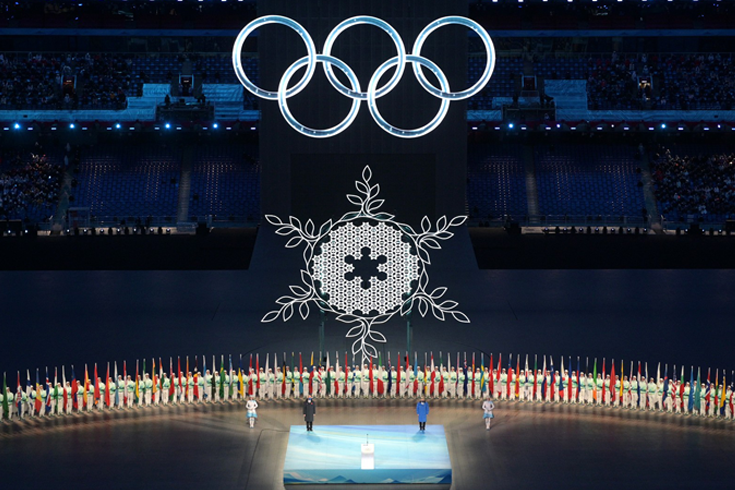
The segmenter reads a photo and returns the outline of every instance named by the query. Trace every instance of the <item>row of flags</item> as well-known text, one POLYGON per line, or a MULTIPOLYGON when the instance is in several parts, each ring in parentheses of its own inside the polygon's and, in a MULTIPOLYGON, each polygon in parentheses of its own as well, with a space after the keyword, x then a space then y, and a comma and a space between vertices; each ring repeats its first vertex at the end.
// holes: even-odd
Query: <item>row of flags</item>
MULTIPOLYGON (((83 404, 91 396, 95 405, 102 403, 109 407, 118 404, 120 396, 132 396, 137 403, 143 391, 150 389, 154 394, 159 390, 171 400, 187 396, 190 388, 187 373, 191 373, 189 360, 186 356, 184 372, 179 357, 174 371, 173 358, 168 359, 168 387, 164 387, 165 371, 161 358, 152 360, 149 378, 145 358, 141 364, 136 360, 133 386, 129 388, 127 362, 123 362, 121 375, 125 386, 119 385, 117 362, 107 365, 104 380, 94 363, 92 379, 86 364, 83 378, 77 379, 75 369, 71 366, 70 391, 67 387, 65 368, 61 367, 61 386, 58 382, 58 370, 54 368, 54 383, 50 382, 49 372, 47 367, 44 381, 37 368, 34 382, 26 371, 26 390, 22 388, 20 372, 17 373, 17 392, 8 397, 7 375, 3 375, 3 418, 8 418, 11 403, 21 405, 24 393, 28 400, 34 391, 33 409, 36 414, 50 413, 55 406, 57 410, 66 410, 67 404, 78 410, 78 393, 82 393, 83 404), (52 400, 61 401, 61 405, 52 405, 52 400)), ((462 394, 475 396, 475 389, 496 393, 495 385, 501 383, 502 354, 498 356, 497 369, 491 353, 486 370, 484 354, 480 354, 479 365, 473 352, 469 360, 465 352, 461 360, 459 351, 452 366, 452 355, 447 354, 446 365, 440 351, 437 364, 432 353, 424 353, 423 367, 415 351, 412 368, 409 354, 398 352, 392 367, 389 352, 385 366, 380 353, 375 364, 370 357, 368 380, 372 392, 374 386, 377 394, 391 391, 393 380, 389 374, 386 380, 375 374, 377 370, 397 368, 396 383, 401 384, 403 375, 413 377, 415 395, 420 388, 424 395, 434 396, 435 385, 441 395, 447 387, 441 372, 455 368, 459 374, 456 390, 462 389, 462 394)), ((687 393, 684 365, 677 382, 677 367, 673 367, 671 379, 667 364, 662 379, 660 362, 656 372, 655 383, 663 383, 663 403, 669 395, 691 411, 718 409, 723 415, 727 403, 733 413, 733 393, 727 394, 726 370, 715 370, 714 382, 709 368, 703 382, 701 369, 697 368, 695 382, 693 365, 689 371, 689 389, 687 393)), ((515 369, 513 363, 513 356, 509 354, 504 388, 508 398, 519 398, 521 378, 533 377, 533 398, 541 389, 541 396, 554 398, 555 392, 567 399, 578 399, 582 373, 579 356, 574 371, 571 357, 567 357, 567 368, 564 374, 564 356, 560 360, 560 369, 555 369, 552 357, 543 356, 542 379, 538 380, 538 356, 534 356, 533 370, 529 369, 528 354, 522 368, 519 354, 515 358, 515 369)), ((270 376, 270 354, 266 354, 265 371, 261 374, 259 354, 249 354, 248 372, 243 369, 243 355, 239 356, 238 369, 234 368, 231 354, 226 364, 223 354, 217 370, 216 357, 212 357, 212 371, 219 373, 219 385, 211 388, 219 390, 220 399, 237 392, 241 397, 254 394, 264 383, 272 380, 260 378, 270 376)), ((593 400, 616 402, 624 396, 625 385, 622 381, 626 373, 635 384, 629 382, 627 394, 641 400, 641 385, 649 379, 648 366, 638 362, 636 373, 632 360, 628 371, 621 360, 617 373, 615 360, 607 368, 606 359, 602 360, 600 374, 604 385, 598 386, 598 361, 593 359, 593 400), (608 373, 611 379, 605 386, 608 373)), ((304 360, 299 351, 298 368, 300 375, 293 378, 294 390, 298 384, 298 394, 312 393, 312 385, 316 376, 321 383, 326 375, 327 396, 339 389, 337 377, 332 374, 344 370, 346 377, 351 373, 346 351, 341 369, 339 352, 335 353, 335 364, 331 365, 329 352, 322 367, 320 352, 315 365, 313 351, 307 364, 308 386, 304 379, 304 360)), ((195 397, 199 397, 199 357, 195 356, 192 388, 195 397)), ((295 355, 292 351, 290 361, 290 372, 295 370, 295 355)), ((287 378, 280 376, 281 390, 285 393, 287 378)), ((278 371, 278 355, 273 355, 273 369, 278 371)), ((206 357, 202 356, 202 372, 207 373, 206 357)), ((288 368, 286 353, 283 353, 281 366, 288 368)), ((585 358, 585 372, 589 373, 589 359, 585 358)), ((733 371, 730 380, 735 378, 733 371)))

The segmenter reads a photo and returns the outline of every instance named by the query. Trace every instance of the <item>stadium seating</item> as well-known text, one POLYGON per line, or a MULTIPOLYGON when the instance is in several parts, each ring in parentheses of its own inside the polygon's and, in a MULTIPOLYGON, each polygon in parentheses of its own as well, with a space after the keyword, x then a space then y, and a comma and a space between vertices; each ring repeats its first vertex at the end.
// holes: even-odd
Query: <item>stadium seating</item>
POLYGON ((655 193, 659 210, 666 220, 672 222, 692 222, 696 221, 722 223, 735 214, 735 155, 724 146, 709 144, 706 148, 700 145, 684 145, 680 144, 670 148, 661 148, 651 155, 651 170, 655 185, 655 193))
POLYGON ((494 220, 501 219, 505 216, 512 216, 516 219, 527 215, 527 204, 524 168, 519 145, 504 144, 498 145, 473 144, 469 146, 468 167, 467 201, 470 214, 472 219, 485 220, 489 219, 494 220))
POLYGON ((640 217, 644 206, 643 192, 638 183, 640 179, 638 174, 634 148, 616 145, 580 145, 539 146, 535 148, 535 166, 540 214, 554 216, 574 215, 581 216, 631 216, 640 217))
POLYGON ((0 160, 0 219, 19 219, 33 223, 47 221, 55 214, 58 202, 58 194, 63 172, 60 155, 56 152, 38 152, 34 154, 30 152, 4 151, 0 160))
POLYGON ((211 215, 224 220, 257 221, 260 217, 260 167, 257 157, 257 148, 242 144, 201 145, 196 151, 191 177, 191 191, 189 212, 190 218, 200 220, 205 216, 211 215))
POLYGON ((82 151, 79 172, 76 176, 77 184, 72 192, 75 198, 71 205, 78 207, 89 207, 92 216, 123 219, 152 217, 170 217, 175 219, 178 201, 178 187, 181 165, 181 152, 176 147, 161 145, 127 145, 122 144, 101 144, 82 151))

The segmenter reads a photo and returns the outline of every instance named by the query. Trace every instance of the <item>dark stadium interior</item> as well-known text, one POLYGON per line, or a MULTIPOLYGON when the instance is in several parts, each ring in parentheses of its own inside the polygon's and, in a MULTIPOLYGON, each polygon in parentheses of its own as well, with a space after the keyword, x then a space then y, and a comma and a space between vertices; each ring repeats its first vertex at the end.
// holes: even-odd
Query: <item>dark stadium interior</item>
MULTIPOLYGON (((260 322, 299 281, 305 259, 272 222, 292 216, 317 227, 354 210, 356 185, 367 165, 380 188, 381 208, 417 230, 446 216, 467 215, 467 222, 431 253, 431 284, 445 287, 470 324, 412 313, 396 316, 380 327, 388 342, 377 346, 383 361, 401 351, 497 356, 578 361, 592 371, 592 363, 624 359, 663 369, 715 375, 714 387, 733 390, 735 272, 735 2, 723 0, 63 0, 0 1, 0 334, 0 368, 11 391, 47 370, 116 365, 141 359, 200 362, 203 357, 304 354, 350 352, 353 340, 335 314, 313 310, 306 318, 260 322), (436 130, 419 138, 395 137, 368 111, 368 95, 350 127, 332 137, 314 138, 296 131, 332 127, 346 116, 352 104, 326 77, 319 60, 307 88, 287 101, 291 124, 278 103, 246 90, 241 77, 275 91, 288 67, 307 52, 297 33, 283 25, 260 26, 245 42, 239 54, 240 78, 233 67, 233 41, 247 23, 270 14, 295 18, 310 33, 319 54, 333 26, 353 15, 374 15, 396 27, 409 55, 419 32, 437 17, 465 16, 489 32, 494 46, 495 66, 488 84, 466 100, 453 100, 436 130)), ((479 400, 433 400, 429 424, 445 425, 453 472, 452 488, 730 488, 735 472, 729 459, 735 430, 731 395, 729 412, 713 417, 555 403, 499 401, 492 431, 481 431, 479 400)), ((244 402, 180 404, 0 421, 0 479, 7 488, 282 488, 289 426, 301 424, 300 400, 261 400, 256 430, 248 430, 244 402)), ((421 53, 442 70, 454 92, 478 82, 488 61, 486 46, 475 30, 453 26, 439 28, 421 53)), ((316 434, 322 424, 415 424, 414 399, 319 400, 316 434)), ((436 116, 441 102, 415 77, 410 61, 394 92, 373 100, 383 119, 398 128, 420 127, 436 116)), ((395 39, 373 26, 359 25, 336 41, 332 55, 350 66, 364 91, 377 68, 396 54, 395 39)), ((338 83, 350 85, 346 70, 336 67, 338 83)), ((430 83, 438 83, 439 74, 425 67, 430 83)), ((305 71, 302 67, 290 78, 292 88, 305 71)))

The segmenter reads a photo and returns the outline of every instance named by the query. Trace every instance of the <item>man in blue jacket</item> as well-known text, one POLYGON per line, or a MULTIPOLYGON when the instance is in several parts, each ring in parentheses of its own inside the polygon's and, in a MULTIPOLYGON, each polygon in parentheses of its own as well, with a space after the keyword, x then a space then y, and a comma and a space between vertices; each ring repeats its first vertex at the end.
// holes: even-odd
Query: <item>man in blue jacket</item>
POLYGON ((418 416, 418 420, 420 429, 421 432, 425 431, 427 418, 429 411, 429 406, 425 399, 423 396, 417 404, 416 411, 418 416))

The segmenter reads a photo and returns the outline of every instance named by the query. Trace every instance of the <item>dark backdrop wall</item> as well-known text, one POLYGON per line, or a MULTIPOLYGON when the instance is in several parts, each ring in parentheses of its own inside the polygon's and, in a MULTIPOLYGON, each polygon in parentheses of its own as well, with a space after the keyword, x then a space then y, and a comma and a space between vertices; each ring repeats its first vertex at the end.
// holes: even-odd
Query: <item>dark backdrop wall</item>
MULTIPOLYGON (((314 139, 299 134, 286 123, 275 101, 261 101, 262 213, 313 217, 311 202, 341 203, 339 210, 322 210, 322 215, 341 214, 349 205, 343 196, 353 185, 366 162, 373 162, 383 170, 373 178, 383 183, 392 178, 401 192, 394 192, 386 187, 386 205, 406 212, 407 216, 398 217, 416 225, 420 216, 456 215, 464 212, 466 174, 465 103, 453 102, 443 123, 430 135, 412 141, 391 136, 377 126, 364 103, 355 122, 340 135, 327 139, 314 139)), ((410 52, 417 35, 430 21, 445 15, 466 15, 468 3, 461 0, 418 0, 414 1, 358 0, 321 1, 264 0, 259 5, 259 15, 276 14, 291 17, 307 29, 320 53, 328 33, 344 19, 357 15, 371 15, 381 18, 396 28, 410 52)), ((337 40, 332 54, 352 66, 364 90, 378 65, 396 55, 394 44, 387 34, 377 27, 363 25, 346 30, 337 40)), ((304 125, 315 128, 331 127, 347 116, 351 101, 331 87, 319 65, 310 84, 288 102, 293 115, 304 125)), ((441 102, 424 91, 409 66, 395 90, 378 100, 378 106, 384 117, 395 126, 408 129, 424 125, 433 118, 441 102)), ((307 53, 303 43, 296 33, 287 27, 270 25, 260 29, 258 41, 261 62, 260 85, 269 90, 275 90, 286 68, 307 53)), ((454 90, 461 90, 466 83, 467 28, 445 25, 429 37, 421 54, 439 65, 454 90)), ((297 72, 294 83, 303 72, 297 72)))

